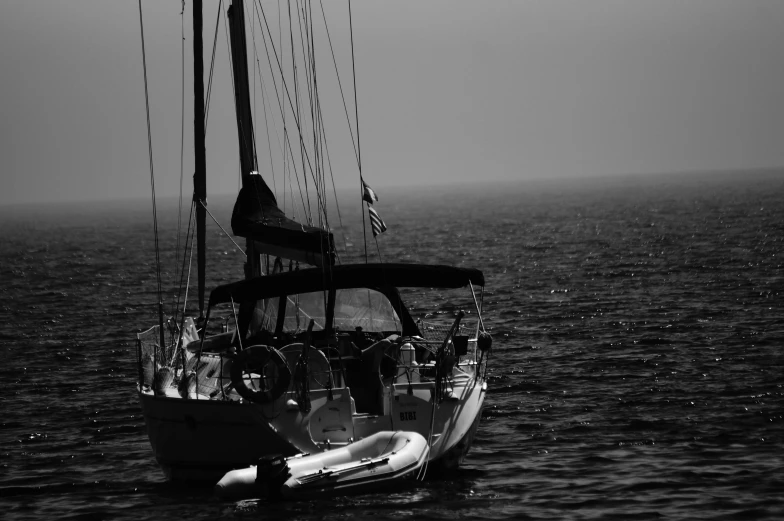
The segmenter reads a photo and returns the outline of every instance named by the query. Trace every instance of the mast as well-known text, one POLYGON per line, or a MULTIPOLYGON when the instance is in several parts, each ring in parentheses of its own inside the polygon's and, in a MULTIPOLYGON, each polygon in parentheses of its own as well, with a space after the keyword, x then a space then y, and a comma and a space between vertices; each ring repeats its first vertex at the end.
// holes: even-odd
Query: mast
MULTIPOLYGON (((243 0, 234 0, 228 10, 229 24, 231 43, 231 53, 234 77, 234 88, 240 159, 241 176, 243 188, 250 189, 253 182, 251 175, 258 175, 255 156, 255 142, 252 122, 247 57, 247 52, 243 0)), ((252 278, 261 274, 260 257, 255 247, 253 238, 247 237, 246 242, 246 257, 245 274, 246 278, 252 278)))
POLYGON ((205 276, 205 241, 206 211, 203 205, 206 205, 206 155, 205 150, 203 60, 202 52, 203 48, 202 35, 202 0, 193 0, 193 44, 194 66, 194 142, 195 154, 194 197, 196 208, 197 245, 198 279, 198 294, 199 314, 200 318, 204 318, 205 276))

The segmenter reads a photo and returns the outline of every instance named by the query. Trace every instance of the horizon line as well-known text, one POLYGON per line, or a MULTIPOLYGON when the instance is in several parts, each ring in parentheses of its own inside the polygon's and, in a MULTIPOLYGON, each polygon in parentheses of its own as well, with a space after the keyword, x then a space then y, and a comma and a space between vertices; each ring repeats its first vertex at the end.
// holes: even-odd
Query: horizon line
MULTIPOLYGON (((519 179, 457 180, 444 180, 407 185, 399 184, 386 184, 382 182, 374 182, 375 190, 400 190, 408 187, 420 189, 438 189, 450 184, 454 188, 481 185, 487 186, 510 185, 523 185, 527 183, 539 183, 573 181, 583 182, 609 180, 625 180, 652 177, 713 175, 784 174, 784 166, 769 166, 765 167, 734 168, 730 169, 694 169, 678 171, 589 174, 568 174, 552 176, 538 176, 519 179)), ((35 206, 68 206, 87 203, 92 204, 101 203, 105 204, 141 201, 151 202, 149 194, 147 196, 137 195, 126 197, 118 196, 102 199, 92 197, 83 199, 79 198, 27 200, 16 202, 0 202, 0 210, 8 210, 17 207, 30 205, 35 206)), ((237 192, 227 191, 213 193, 207 195, 219 198, 234 196, 237 192)), ((181 196, 175 195, 157 196, 156 201, 176 200, 181 196)), ((343 192, 353 189, 349 184, 342 183, 335 186, 336 190, 343 192)))

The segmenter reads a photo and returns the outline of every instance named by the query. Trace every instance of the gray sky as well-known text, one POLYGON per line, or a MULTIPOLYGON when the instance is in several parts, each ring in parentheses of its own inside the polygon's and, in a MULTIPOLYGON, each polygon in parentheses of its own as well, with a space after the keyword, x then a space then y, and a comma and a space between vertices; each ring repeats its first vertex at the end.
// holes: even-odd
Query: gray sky
MULTIPOLYGON (((656 0, 380 1, 360 0, 352 4, 356 56, 362 162, 366 180, 374 187, 478 181, 695 170, 777 167, 784 165, 784 3, 779 0, 656 0)), ((4 0, 0 6, 0 204, 149 197, 149 178, 137 1, 56 1, 4 0)), ((157 188, 163 196, 177 194, 180 168, 180 1, 143 1, 157 188)), ((207 141, 209 194, 237 191, 237 144, 225 38, 221 30, 207 141)), ((322 100, 330 105, 326 121, 336 180, 340 186, 357 182, 342 106, 328 77, 323 85, 322 100)), ((186 7, 186 95, 185 174, 188 194, 193 167, 190 5, 186 7)), ((325 0, 338 60, 345 72, 350 65, 345 1, 325 0)), ((217 2, 205 4, 205 59, 208 63, 217 2)), ((261 151, 266 149, 261 100, 257 98, 256 118, 261 171, 268 176, 261 151)), ((277 1, 263 1, 269 15, 276 16, 277 1)), ((350 73, 341 77, 351 97, 350 73)), ((316 52, 329 53, 324 44, 316 52)))

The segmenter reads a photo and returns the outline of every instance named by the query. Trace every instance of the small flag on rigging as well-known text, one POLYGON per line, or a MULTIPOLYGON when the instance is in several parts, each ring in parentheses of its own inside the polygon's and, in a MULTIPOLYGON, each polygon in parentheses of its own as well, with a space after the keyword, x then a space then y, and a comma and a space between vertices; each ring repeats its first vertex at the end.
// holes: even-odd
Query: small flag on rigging
POLYGON ((376 202, 380 200, 372 189, 365 183, 363 179, 361 179, 363 190, 363 200, 369 204, 373 204, 374 200, 376 202))
POLYGON ((373 236, 375 237, 387 230, 387 228, 385 224, 378 214, 375 209, 370 206, 368 208, 373 236))

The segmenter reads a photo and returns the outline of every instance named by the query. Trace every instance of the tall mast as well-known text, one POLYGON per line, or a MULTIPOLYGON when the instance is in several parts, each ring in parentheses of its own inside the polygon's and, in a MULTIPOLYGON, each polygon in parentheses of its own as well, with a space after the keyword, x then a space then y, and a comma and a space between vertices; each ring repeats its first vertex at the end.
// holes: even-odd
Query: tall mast
MULTIPOLYGON (((243 188, 251 188, 252 184, 251 176, 257 173, 254 144, 255 146, 251 110, 246 37, 245 31, 244 10, 243 0, 234 0, 228 10, 232 60, 234 77, 234 88, 240 159, 241 176, 243 188)), ((246 252, 247 262, 245 268, 245 278, 251 278, 261 274, 261 269, 259 255, 254 246, 253 238, 246 238, 246 252)))
POLYGON ((204 117, 203 53, 202 30, 202 0, 193 0, 193 44, 194 66, 194 137, 195 159, 194 188, 194 197, 196 205, 198 282, 198 300, 200 317, 204 317, 205 277, 205 242, 206 210, 202 204, 206 204, 206 163, 204 117))

